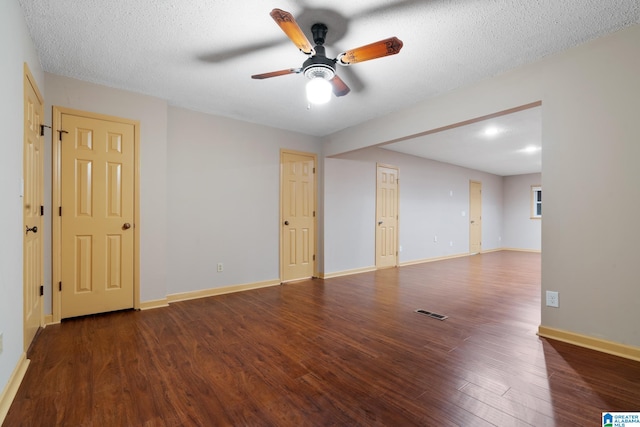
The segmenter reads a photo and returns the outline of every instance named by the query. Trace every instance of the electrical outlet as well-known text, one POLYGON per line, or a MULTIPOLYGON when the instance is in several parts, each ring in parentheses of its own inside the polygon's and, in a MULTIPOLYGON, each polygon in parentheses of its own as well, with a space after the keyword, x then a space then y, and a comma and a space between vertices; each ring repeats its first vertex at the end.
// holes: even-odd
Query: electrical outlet
POLYGON ((559 295, 557 291, 546 291, 546 306, 551 307, 559 307, 559 295))
POLYGON ((217 266, 217 272, 223 272, 223 263, 218 263, 217 266))
POLYGON ((399 252, 402 252, 403 250, 403 248, 400 244, 399 248, 399 252))
POLYGON ((438 237, 436 236, 435 235, 433 240, 436 244, 438 241, 438 237))
POLYGON ((452 241, 450 241, 450 247, 453 247, 454 246, 454 242, 452 241))

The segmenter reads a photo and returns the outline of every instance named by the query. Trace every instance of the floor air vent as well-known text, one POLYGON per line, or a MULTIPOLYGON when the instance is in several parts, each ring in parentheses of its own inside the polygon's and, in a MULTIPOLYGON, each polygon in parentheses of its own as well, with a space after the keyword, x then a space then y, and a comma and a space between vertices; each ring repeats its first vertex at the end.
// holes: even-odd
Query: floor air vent
POLYGON ((444 320, 448 318, 448 316, 443 315, 435 313, 422 309, 418 309, 414 312, 421 314, 440 320, 444 320))

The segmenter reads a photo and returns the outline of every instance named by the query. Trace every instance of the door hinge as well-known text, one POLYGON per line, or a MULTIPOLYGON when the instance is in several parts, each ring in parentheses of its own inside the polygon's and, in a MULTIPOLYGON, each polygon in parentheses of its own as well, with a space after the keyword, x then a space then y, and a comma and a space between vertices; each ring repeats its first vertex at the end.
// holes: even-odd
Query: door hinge
POLYGON ((62 283, 60 280, 59 285, 59 291, 62 291, 62 283))
POLYGON ((45 127, 51 129, 51 126, 46 125, 42 124, 40 126, 40 136, 44 136, 44 129, 45 127))
POLYGON ((313 172, 315 175, 316 171, 316 169, 314 166, 313 168, 313 172))
POLYGON ((316 215, 316 213, 314 210, 313 212, 313 217, 317 216, 316 215))
POLYGON ((59 216, 62 216, 62 208, 63 207, 59 206, 59 216))
POLYGON ((316 259, 315 253, 312 258, 314 262, 316 259))
POLYGON ((68 134, 68 131, 62 130, 58 130, 59 136, 59 141, 62 141, 62 135, 63 133, 68 134))
POLYGON ((39 292, 40 292, 40 296, 43 296, 44 294, 44 286, 42 285, 40 285, 39 292))
POLYGON ((44 216, 44 206, 42 205, 40 205, 40 215, 43 216, 44 216))

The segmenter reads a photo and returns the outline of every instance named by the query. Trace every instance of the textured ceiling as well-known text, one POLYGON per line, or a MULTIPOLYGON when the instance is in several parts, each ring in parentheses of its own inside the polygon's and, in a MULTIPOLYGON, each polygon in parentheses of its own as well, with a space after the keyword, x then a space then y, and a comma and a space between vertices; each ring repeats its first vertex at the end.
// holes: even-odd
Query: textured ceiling
POLYGON ((354 0, 290 1, 238 0, 19 0, 45 71, 166 99, 172 105, 319 136, 323 136, 399 109, 444 92, 506 71, 640 21, 640 2, 636 0, 540 0, 536 1, 492 0, 434 0, 430 1, 354 0), (300 66, 306 57, 295 48, 269 16, 270 10, 276 7, 291 12, 306 33, 313 22, 322 21, 328 26, 327 55, 333 58, 342 51, 395 35, 404 42, 404 49, 397 55, 337 69, 339 74, 352 90, 348 96, 332 99, 329 104, 308 109, 304 93, 305 77, 295 74, 264 80, 252 80, 249 75, 300 66))

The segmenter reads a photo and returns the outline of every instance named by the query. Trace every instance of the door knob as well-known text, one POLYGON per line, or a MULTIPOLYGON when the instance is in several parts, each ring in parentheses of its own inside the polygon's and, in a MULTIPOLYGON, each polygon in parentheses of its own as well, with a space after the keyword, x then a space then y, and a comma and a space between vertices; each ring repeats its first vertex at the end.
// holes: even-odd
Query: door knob
POLYGON ((378 224, 378 225, 382 225, 383 223, 383 221, 379 221, 378 224))
POLYGON ((472 224, 473 224, 476 222, 473 220, 469 222, 472 224))
POLYGON ((36 233, 37 233, 38 229, 37 226, 35 226, 31 228, 30 229, 27 225, 26 227, 26 234, 31 231, 31 232, 36 233))
POLYGON ((122 227, 123 230, 127 230, 127 229, 131 228, 131 224, 129 223, 124 223, 122 227))
POLYGON ((284 221, 284 225, 288 226, 289 225, 289 221, 284 221))

